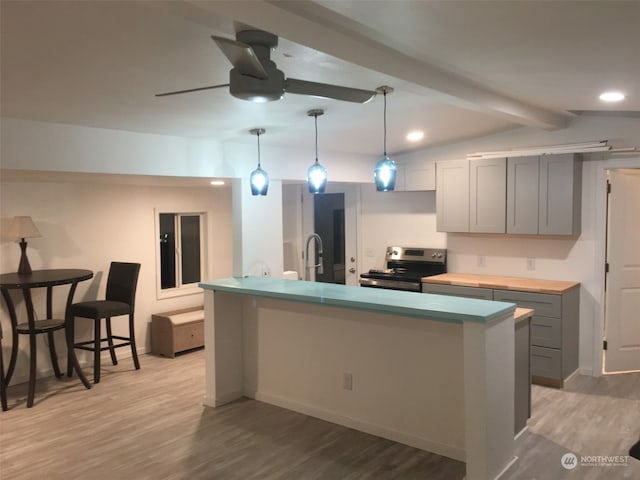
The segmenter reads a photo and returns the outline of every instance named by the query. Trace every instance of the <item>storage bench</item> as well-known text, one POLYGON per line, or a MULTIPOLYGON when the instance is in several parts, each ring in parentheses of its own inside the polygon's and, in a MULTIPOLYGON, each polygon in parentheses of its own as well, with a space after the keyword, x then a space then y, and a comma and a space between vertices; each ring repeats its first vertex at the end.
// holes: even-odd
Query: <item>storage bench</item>
POLYGON ((172 358, 178 353, 200 347, 204 346, 204 306, 197 306, 189 308, 156 314, 152 314, 151 331, 151 349, 152 353, 161 355, 172 358))

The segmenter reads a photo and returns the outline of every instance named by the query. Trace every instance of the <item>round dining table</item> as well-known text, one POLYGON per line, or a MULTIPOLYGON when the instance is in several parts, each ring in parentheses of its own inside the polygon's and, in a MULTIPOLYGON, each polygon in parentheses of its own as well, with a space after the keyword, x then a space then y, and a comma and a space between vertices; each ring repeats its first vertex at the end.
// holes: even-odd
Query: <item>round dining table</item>
MULTIPOLYGON (((46 319, 53 319, 53 287, 65 285, 70 285, 66 301, 65 312, 65 339, 68 353, 67 358, 73 368, 77 373, 79 378, 87 389, 91 389, 91 384, 87 379, 79 365, 73 346, 73 339, 74 319, 68 316, 69 307, 73 302, 74 293, 79 282, 91 279, 93 275, 92 270, 78 269, 50 269, 48 270, 35 270, 28 274, 10 273, 0 274, 0 289, 8 310, 12 328, 11 335, 12 342, 10 359, 4 379, 5 387, 9 382, 15 370, 18 351, 18 320, 16 310, 10 290, 20 290, 24 299, 28 323, 32 330, 36 319, 36 315, 33 303, 31 291, 37 288, 46 288, 46 319)), ((30 372, 27 407, 31 407, 34 401, 35 391, 36 332, 29 333, 30 341, 30 372)), ((61 376, 55 356, 55 349, 51 350, 56 376, 61 376)), ((55 348, 50 343, 49 348, 55 348)), ((0 375, 4 374, 0 370, 0 375)))

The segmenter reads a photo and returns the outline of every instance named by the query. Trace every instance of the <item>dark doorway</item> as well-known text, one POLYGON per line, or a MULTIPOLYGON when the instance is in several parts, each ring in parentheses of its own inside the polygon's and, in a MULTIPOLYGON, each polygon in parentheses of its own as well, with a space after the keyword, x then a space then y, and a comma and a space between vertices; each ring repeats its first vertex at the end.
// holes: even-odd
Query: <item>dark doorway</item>
MULTIPOLYGON (((324 254, 322 258, 323 266, 323 273, 316 275, 316 281, 327 283, 345 284, 345 206, 344 193, 314 194, 314 224, 315 232, 322 238, 324 254)), ((315 264, 319 261, 317 254, 315 264)))

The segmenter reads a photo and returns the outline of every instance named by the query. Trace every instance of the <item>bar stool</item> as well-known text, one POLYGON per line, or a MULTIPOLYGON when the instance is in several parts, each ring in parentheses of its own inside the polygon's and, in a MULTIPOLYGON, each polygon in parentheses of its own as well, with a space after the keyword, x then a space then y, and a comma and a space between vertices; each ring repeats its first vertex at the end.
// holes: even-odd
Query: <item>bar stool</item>
MULTIPOLYGON (((68 316, 90 319, 94 320, 94 335, 92 340, 77 342, 73 341, 73 348, 90 351, 94 353, 93 367, 94 371, 94 383, 100 383, 100 355, 102 351, 109 350, 113 366, 118 364, 114 349, 130 345, 134 363, 136 369, 140 369, 135 340, 134 315, 135 299, 138 278, 141 265, 138 263, 112 262, 110 266, 107 283, 105 300, 88 301, 72 304, 69 309, 68 316), (128 314, 129 324, 129 337, 112 335, 111 318, 128 314), (102 338, 100 321, 105 318, 106 336, 102 338), (114 340, 120 340, 119 344, 114 344, 114 340), (106 346, 101 345, 106 341, 106 346)), ((72 374, 71 368, 68 368, 68 376, 72 374)))

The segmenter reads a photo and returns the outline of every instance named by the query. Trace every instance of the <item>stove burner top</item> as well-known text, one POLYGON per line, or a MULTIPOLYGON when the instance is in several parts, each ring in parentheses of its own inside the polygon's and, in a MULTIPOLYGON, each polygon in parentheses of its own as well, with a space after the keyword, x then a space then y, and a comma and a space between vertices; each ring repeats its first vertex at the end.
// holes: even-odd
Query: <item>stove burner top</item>
POLYGON ((385 256, 387 261, 386 268, 372 268, 369 272, 360 275, 360 286, 413 291, 421 291, 421 278, 446 272, 446 250, 442 249, 413 248, 401 247, 388 247, 385 256))

